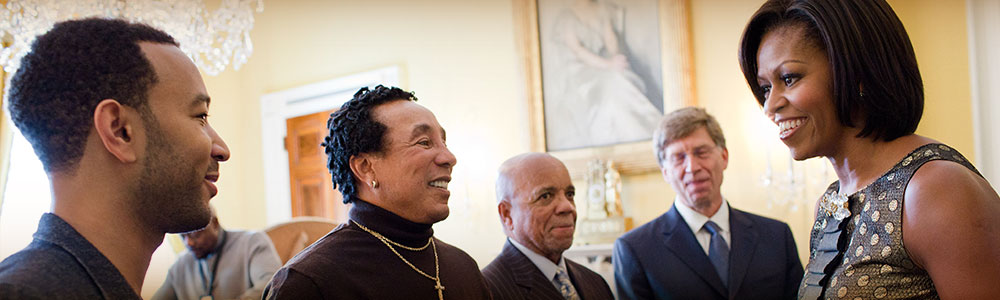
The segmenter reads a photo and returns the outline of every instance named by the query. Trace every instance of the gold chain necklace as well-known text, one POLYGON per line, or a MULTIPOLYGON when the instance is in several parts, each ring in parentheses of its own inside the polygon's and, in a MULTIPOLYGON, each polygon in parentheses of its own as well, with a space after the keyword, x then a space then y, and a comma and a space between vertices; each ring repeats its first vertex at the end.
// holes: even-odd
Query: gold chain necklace
POLYGON ((405 246, 390 240, 386 237, 362 225, 358 221, 351 220, 360 228, 367 232, 377 239, 385 244, 393 253, 414 270, 425 277, 435 281, 436 284, 434 288, 438 291, 439 300, 443 300, 443 291, 445 288, 441 283, 440 276, 439 259, 435 244, 432 236, 428 240, 428 244, 418 248, 410 247, 405 246), (434 254, 435 262, 435 276, 431 276, 420 270, 402 256, 393 246, 394 245, 413 251, 421 251, 431 246, 434 254))
POLYGON ((432 244, 433 237, 428 238, 428 242, 424 246, 416 248, 414 247, 409 247, 393 241, 384 236, 377 232, 369 229, 358 223, 358 222, 354 221, 358 226, 370 234, 371 234, 381 241, 391 243, 391 244, 404 249, 412 251, 422 251, 428 248, 432 244))

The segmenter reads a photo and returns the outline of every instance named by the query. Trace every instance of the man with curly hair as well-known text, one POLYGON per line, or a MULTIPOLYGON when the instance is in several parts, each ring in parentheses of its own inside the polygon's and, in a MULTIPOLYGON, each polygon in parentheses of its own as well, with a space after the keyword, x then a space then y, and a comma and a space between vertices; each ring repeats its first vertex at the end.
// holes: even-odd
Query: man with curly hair
POLYGON ((149 26, 117 20, 95 18, 58 23, 47 33, 38 37, 10 83, 9 108, 14 123, 33 147, 51 180, 52 212, 43 214, 31 245, 0 262, 0 298, 27 299, 137 299, 153 252, 162 242, 165 233, 181 233, 205 227, 212 217, 207 201, 218 192, 214 184, 219 177, 219 162, 229 159, 229 149, 207 121, 210 99, 198 70, 170 36, 149 26))
POLYGON ((450 193, 447 188, 456 159, 446 146, 445 132, 431 111, 415 103, 413 94, 394 87, 390 88, 379 85, 373 89, 362 88, 328 120, 329 133, 323 145, 329 158, 328 164, 334 185, 342 192, 345 203, 352 203, 348 223, 341 225, 297 255, 275 274, 264 295, 266 299, 488 299, 490 295, 476 262, 465 252, 434 237, 432 225, 447 218, 450 193))

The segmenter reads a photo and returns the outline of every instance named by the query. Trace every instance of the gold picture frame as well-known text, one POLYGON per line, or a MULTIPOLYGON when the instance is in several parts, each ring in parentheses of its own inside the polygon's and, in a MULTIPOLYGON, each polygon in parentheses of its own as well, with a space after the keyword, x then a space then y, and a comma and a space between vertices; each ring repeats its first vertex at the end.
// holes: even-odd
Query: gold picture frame
MULTIPOLYGON (((608 146, 597 146, 566 150, 551 151, 547 150, 543 93, 541 45, 540 39, 538 2, 551 0, 513 0, 515 35, 525 87, 524 96, 528 102, 532 151, 548 152, 562 160, 566 165, 574 179, 583 179, 587 171, 588 162, 596 159, 611 160, 622 175, 642 174, 659 170, 650 140, 615 144, 608 146)), ((689 23, 689 0, 653 0, 657 5, 659 29, 663 95, 664 102, 663 111, 668 112, 681 107, 695 105, 691 56, 691 47, 689 23)))

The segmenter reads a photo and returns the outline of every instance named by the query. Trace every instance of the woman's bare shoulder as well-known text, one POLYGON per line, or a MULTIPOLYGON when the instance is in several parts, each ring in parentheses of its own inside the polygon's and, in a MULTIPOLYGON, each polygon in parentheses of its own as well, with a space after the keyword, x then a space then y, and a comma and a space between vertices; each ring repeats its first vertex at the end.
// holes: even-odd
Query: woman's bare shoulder
POLYGON ((916 171, 906 188, 903 207, 903 242, 905 248, 915 263, 929 272, 941 297, 973 298, 1000 293, 1000 286, 991 283, 1000 282, 1000 247, 1000 221, 996 218, 1000 213, 1000 198, 987 181, 972 170, 956 162, 944 160, 934 160, 926 163, 916 171))

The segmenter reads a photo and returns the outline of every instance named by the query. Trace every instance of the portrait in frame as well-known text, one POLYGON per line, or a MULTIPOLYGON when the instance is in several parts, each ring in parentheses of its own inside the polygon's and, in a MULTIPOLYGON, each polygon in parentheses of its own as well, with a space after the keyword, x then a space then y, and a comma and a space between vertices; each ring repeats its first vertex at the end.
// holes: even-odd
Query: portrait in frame
POLYGON ((588 162, 597 159, 612 161, 623 176, 658 170, 650 141, 653 131, 664 113, 694 103, 692 90, 687 0, 516 0, 514 9, 517 40, 521 54, 531 123, 533 151, 549 152, 563 160, 574 178, 581 178, 586 172, 588 162))

